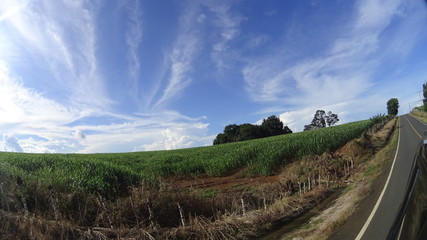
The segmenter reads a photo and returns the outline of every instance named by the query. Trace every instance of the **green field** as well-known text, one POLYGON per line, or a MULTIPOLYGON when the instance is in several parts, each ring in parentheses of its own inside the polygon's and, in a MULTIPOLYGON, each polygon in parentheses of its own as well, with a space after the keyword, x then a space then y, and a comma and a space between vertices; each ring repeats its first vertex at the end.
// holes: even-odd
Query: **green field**
POLYGON ((269 175, 275 167, 286 164, 290 159, 303 156, 321 154, 328 150, 335 150, 351 140, 359 136, 367 129, 375 124, 375 120, 365 120, 332 127, 303 132, 247 141, 204 147, 177 150, 127 153, 99 154, 48 154, 0 153, 0 182, 7 182, 19 175, 25 182, 35 182, 43 186, 51 186, 58 191, 65 192, 75 191, 98 192, 108 195, 118 194, 129 187, 144 180, 151 181, 163 176, 184 175, 198 176, 202 175, 215 176, 225 175, 236 169, 246 167, 251 175, 269 175))

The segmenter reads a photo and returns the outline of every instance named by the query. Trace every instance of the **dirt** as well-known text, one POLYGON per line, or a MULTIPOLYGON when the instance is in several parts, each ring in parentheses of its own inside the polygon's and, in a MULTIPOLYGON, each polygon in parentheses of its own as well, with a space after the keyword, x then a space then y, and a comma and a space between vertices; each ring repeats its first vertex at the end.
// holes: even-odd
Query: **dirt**
POLYGON ((216 189, 224 193, 232 193, 239 192, 243 189, 247 189, 256 186, 260 186, 260 185, 278 182, 280 179, 280 175, 269 176, 251 177, 246 177, 246 169, 241 169, 231 175, 222 177, 210 177, 206 176, 198 177, 170 177, 163 179, 167 186, 174 188, 187 188, 204 189, 209 188, 216 189))

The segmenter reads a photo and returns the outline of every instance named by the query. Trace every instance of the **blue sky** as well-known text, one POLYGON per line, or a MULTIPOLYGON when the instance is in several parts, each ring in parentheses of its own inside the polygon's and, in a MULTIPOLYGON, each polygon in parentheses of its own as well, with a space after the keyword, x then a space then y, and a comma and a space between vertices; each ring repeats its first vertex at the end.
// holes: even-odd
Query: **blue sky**
POLYGON ((316 110, 321 109, 337 113, 342 123, 365 119, 379 113, 386 113, 386 101, 393 97, 399 98, 401 115, 420 102, 422 85, 427 79, 427 3, 421 0, 297 1, 272 0, 210 1, 124 0, 116 1, 2 0, 0 7, 0 132, 3 137, 0 150, 32 152, 124 152, 182 148, 211 145, 214 138, 228 124, 256 123, 273 114, 278 116, 294 131, 302 131, 304 124, 309 124, 316 110))

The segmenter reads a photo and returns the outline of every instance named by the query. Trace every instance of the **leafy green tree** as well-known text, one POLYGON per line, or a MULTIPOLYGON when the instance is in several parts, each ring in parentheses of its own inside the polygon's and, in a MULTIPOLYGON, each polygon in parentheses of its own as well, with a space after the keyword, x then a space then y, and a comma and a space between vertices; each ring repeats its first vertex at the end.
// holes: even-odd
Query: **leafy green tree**
POLYGON ((229 142, 234 142, 238 141, 239 129, 239 125, 233 124, 229 124, 231 125, 227 125, 224 130, 224 133, 227 137, 229 142))
POLYGON ((242 141, 254 139, 264 137, 263 129, 260 126, 247 123, 240 125, 239 130, 239 141, 242 141))
POLYGON ((268 136, 273 136, 283 134, 283 124, 279 118, 273 115, 265 119, 263 119, 263 121, 261 125, 268 136))
POLYGON ((233 124, 227 125, 224 129, 223 133, 218 134, 213 143, 214 145, 232 142, 242 141, 260 138, 279 135, 282 134, 292 133, 291 129, 283 124, 278 117, 273 115, 263 120, 262 125, 255 125, 247 123, 239 125, 233 124))
POLYGON ((388 100, 387 105, 388 115, 396 116, 398 114, 399 102, 397 98, 390 98, 392 99, 388 100))
POLYGON ((338 116, 337 114, 333 114, 330 110, 327 114, 324 110, 317 110, 315 114, 311 123, 312 124, 306 125, 304 127, 304 131, 313 130, 313 129, 322 128, 329 126, 329 127, 334 125, 339 121, 338 116))
POLYGON ((221 133, 217 135, 213 143, 215 145, 221 144, 229 142, 227 136, 225 134, 221 133))

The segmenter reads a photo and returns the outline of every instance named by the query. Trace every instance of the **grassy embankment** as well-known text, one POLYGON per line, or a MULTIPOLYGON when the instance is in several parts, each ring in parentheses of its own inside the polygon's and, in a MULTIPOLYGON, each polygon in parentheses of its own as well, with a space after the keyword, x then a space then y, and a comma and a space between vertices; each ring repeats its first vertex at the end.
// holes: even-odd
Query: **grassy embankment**
POLYGON ((244 238, 256 235, 259 230, 268 227, 269 223, 285 215, 297 213, 302 209, 313 204, 325 194, 327 190, 350 176, 353 168, 353 158, 349 159, 342 154, 322 154, 326 151, 330 153, 357 137, 383 118, 361 121, 324 129, 249 141, 215 146, 181 150, 117 154, 30 154, 0 153, 1 207, 13 215, 1 215, 5 223, 14 221, 17 225, 3 225, 1 234, 40 234, 39 239, 57 239, 57 235, 79 237, 90 236, 100 240, 102 235, 110 235, 113 239, 122 236, 140 236, 136 239, 148 239, 150 234, 159 239, 226 239, 231 237, 244 238), (173 189, 158 183, 158 177, 186 175, 191 176, 218 176, 227 175, 237 169, 245 168, 250 176, 271 174, 277 167, 290 165, 280 175, 280 181, 232 196, 217 194, 217 191, 201 194, 193 189, 173 189), (92 234, 81 229, 93 228, 92 234))
POLYGON ((397 120, 393 120, 386 125, 375 137, 378 139, 371 142, 383 143, 387 145, 370 158, 359 162, 359 166, 353 174, 351 182, 346 188, 341 196, 331 206, 308 221, 308 223, 300 228, 288 234, 284 239, 317 239, 315 240, 327 239, 329 235, 349 218, 356 209, 355 206, 369 194, 372 188, 372 185, 375 180, 382 172, 386 164, 393 160, 396 151, 398 139, 398 131, 393 132, 397 120), (390 136, 391 132, 394 135, 390 136))
POLYGON ((51 186, 56 190, 62 192, 80 191, 91 192, 98 192, 105 195, 118 195, 128 187, 137 184, 142 180, 149 181, 165 176, 180 176, 184 175, 199 176, 205 175, 210 176, 222 176, 236 169, 246 167, 251 175, 270 175, 275 167, 286 164, 290 159, 311 155, 321 154, 327 150, 334 151, 373 125, 374 121, 366 120, 318 130, 234 143, 213 146, 179 150, 110 154, 42 154, 0 153, 0 175, 4 177, 12 175, 17 176, 27 182, 36 182, 44 186, 51 186))
POLYGON ((423 110, 423 107, 417 107, 419 108, 414 108, 411 112, 411 114, 425 123, 427 123, 427 112, 423 110))

